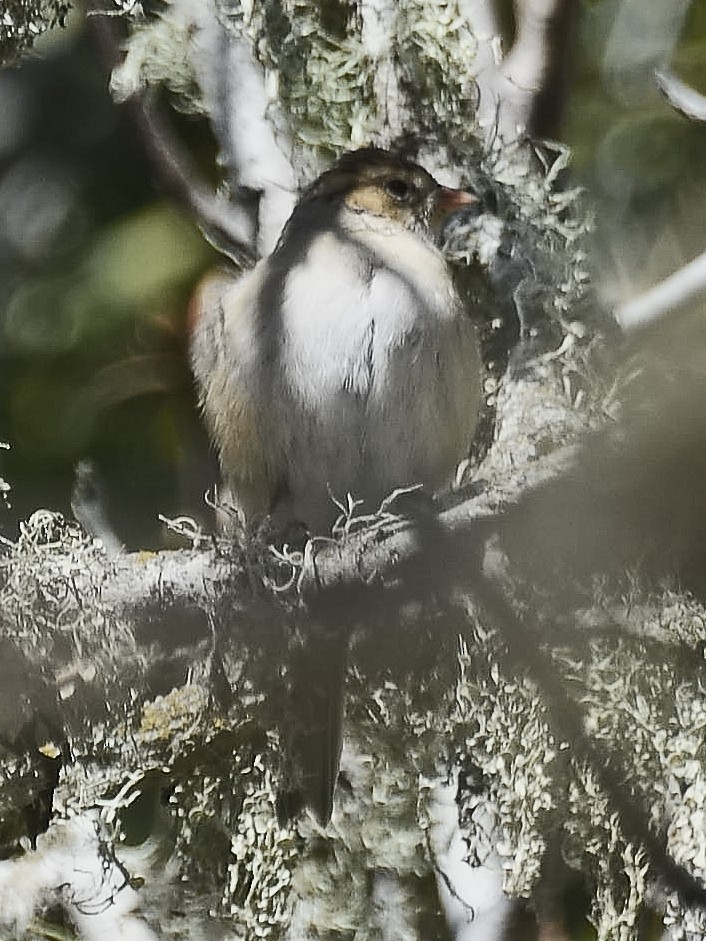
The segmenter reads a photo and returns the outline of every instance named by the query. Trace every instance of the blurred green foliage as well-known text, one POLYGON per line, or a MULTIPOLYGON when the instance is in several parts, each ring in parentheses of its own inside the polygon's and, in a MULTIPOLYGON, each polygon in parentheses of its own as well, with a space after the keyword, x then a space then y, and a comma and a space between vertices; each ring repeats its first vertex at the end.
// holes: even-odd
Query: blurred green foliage
POLYGON ((682 117, 665 100, 655 82, 654 69, 666 65, 696 90, 706 95, 706 1, 674 0, 666 5, 660 0, 595 0, 582 4, 577 33, 571 93, 561 137, 573 150, 574 177, 588 189, 596 208, 595 268, 600 291, 607 304, 617 303, 663 279, 706 247, 706 165, 702 157, 706 147, 706 127, 682 117))
MULTIPOLYGON (((105 483, 112 520, 120 536, 131 545, 160 545, 162 537, 156 514, 202 510, 202 493, 215 477, 194 409, 186 357, 185 312, 191 289, 215 257, 191 220, 172 206, 155 187, 154 175, 128 116, 109 101, 106 70, 79 23, 53 40, 45 52, 24 61, 20 69, 0 73, 0 100, 9 119, 0 131, 0 439, 11 443, 0 472, 12 485, 12 510, 0 516, 2 530, 11 535, 18 520, 42 505, 68 512, 74 465, 79 458, 91 457, 105 483)), ((204 125, 191 124, 185 130, 195 148, 213 146, 204 125)))

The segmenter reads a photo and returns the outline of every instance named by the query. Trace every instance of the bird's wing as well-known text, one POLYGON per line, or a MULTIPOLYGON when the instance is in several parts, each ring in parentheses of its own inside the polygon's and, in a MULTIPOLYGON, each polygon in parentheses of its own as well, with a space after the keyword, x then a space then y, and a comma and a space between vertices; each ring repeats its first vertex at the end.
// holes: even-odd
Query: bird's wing
POLYGON ((267 388, 258 340, 257 308, 258 288, 262 275, 259 267, 237 279, 224 274, 212 275, 201 284, 192 305, 191 361, 198 389, 200 404, 213 440, 217 444, 223 477, 232 497, 247 519, 251 520, 268 514, 283 484, 281 463, 278 453, 276 429, 272 422, 272 390, 267 388))

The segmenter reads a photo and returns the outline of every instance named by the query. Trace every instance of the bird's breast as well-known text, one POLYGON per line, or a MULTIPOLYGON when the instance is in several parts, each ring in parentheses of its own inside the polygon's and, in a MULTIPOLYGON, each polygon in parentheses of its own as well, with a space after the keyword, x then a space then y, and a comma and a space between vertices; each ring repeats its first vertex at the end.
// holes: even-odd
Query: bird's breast
POLYGON ((282 361, 296 390, 317 399, 345 393, 358 398, 370 395, 394 353, 408 349, 411 356, 427 337, 429 343, 436 343, 440 325, 458 315, 457 300, 443 261, 436 251, 415 236, 388 236, 378 245, 332 233, 319 235, 302 260, 287 275, 283 299, 282 336, 282 361))

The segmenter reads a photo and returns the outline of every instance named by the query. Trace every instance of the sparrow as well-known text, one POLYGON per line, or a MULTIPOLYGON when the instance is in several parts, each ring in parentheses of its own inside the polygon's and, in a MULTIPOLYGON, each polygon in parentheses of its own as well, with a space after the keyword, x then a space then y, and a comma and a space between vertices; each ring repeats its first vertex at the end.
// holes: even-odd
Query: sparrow
POLYGON ((420 483, 433 492, 450 482, 458 463, 466 456, 477 421, 481 368, 475 329, 465 313, 445 261, 432 238, 448 213, 473 204, 472 194, 439 185, 423 168, 403 157, 372 147, 345 154, 303 193, 271 254, 238 280, 225 275, 210 278, 201 289, 190 351, 203 414, 218 452, 225 485, 235 506, 249 524, 270 516, 277 522, 302 521, 313 535, 328 534, 348 493, 373 510, 396 488, 420 483))
MULTIPOLYGON (((420 484, 433 493, 450 482, 459 462, 467 455, 476 425, 481 394, 481 365, 475 329, 465 312, 445 260, 434 239, 448 214, 476 203, 474 195, 440 185, 425 169, 401 155, 370 147, 345 154, 303 192, 272 253, 238 280, 224 274, 207 279, 197 297, 191 348, 191 361, 203 413, 216 447, 227 493, 248 525, 271 517, 274 526, 303 522, 311 535, 327 535, 350 495, 372 511, 395 489, 420 484)), ((329 819, 339 757, 344 656, 337 638, 324 632, 301 656, 297 687, 308 687, 302 712, 307 730, 296 736, 303 759, 304 798, 324 823, 329 819)))

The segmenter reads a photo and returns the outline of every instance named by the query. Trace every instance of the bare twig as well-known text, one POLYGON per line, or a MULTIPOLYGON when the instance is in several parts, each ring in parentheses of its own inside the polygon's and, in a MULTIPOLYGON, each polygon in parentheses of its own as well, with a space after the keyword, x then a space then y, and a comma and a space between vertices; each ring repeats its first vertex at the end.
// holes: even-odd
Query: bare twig
MULTIPOLYGON (((511 54, 514 62, 508 57, 504 65, 506 73, 520 65, 515 56, 516 50, 526 48, 522 58, 530 71, 523 81, 536 89, 531 100, 527 124, 528 133, 532 136, 547 137, 556 136, 568 95, 569 77, 569 67, 572 60, 574 27, 577 13, 577 0, 517 0, 518 35, 511 54)), ((515 74, 512 79, 518 84, 524 84, 515 74)))
POLYGON ((655 79, 658 86, 670 104, 683 115, 692 120, 702 122, 706 121, 706 96, 700 93, 679 79, 667 66, 655 70, 655 79))
MULTIPOLYGON (((217 196, 205 183, 188 155, 157 112, 155 105, 147 94, 135 95, 125 103, 130 109, 148 155, 170 196, 180 205, 190 212, 211 244, 241 267, 250 268, 256 260, 251 232, 246 219, 238 207, 217 196)), ((108 67, 113 69, 120 60, 119 48, 111 23, 94 7, 90 21, 108 67)))
POLYGON ((197 222, 207 240, 220 252, 233 260, 239 267, 248 268, 255 263, 256 257, 249 230, 242 215, 234 205, 215 195, 200 179, 196 169, 158 114, 154 105, 146 95, 132 101, 131 105, 136 122, 146 148, 172 198, 189 211, 197 222))
POLYGON ((566 72, 571 46, 570 39, 576 7, 576 0, 517 0, 515 6, 517 29, 510 51, 504 58, 501 53, 499 25, 491 3, 483 0, 467 0, 461 6, 478 43, 478 53, 473 67, 479 92, 478 122, 490 141, 496 135, 504 141, 512 141, 525 134, 548 136, 555 133, 566 92, 566 72))
POLYGON ((266 255, 271 251, 296 201, 297 184, 291 158, 291 144, 288 139, 286 120, 267 91, 264 71, 254 58, 245 37, 239 35, 235 20, 217 0, 177 0, 182 12, 194 25, 190 48, 191 62, 229 173, 231 190, 235 192, 244 188, 251 194, 251 221, 259 255, 266 255))
POLYGON ((615 312, 616 319, 625 331, 645 326, 679 310, 706 293, 706 251, 680 269, 646 292, 620 305, 615 312))

